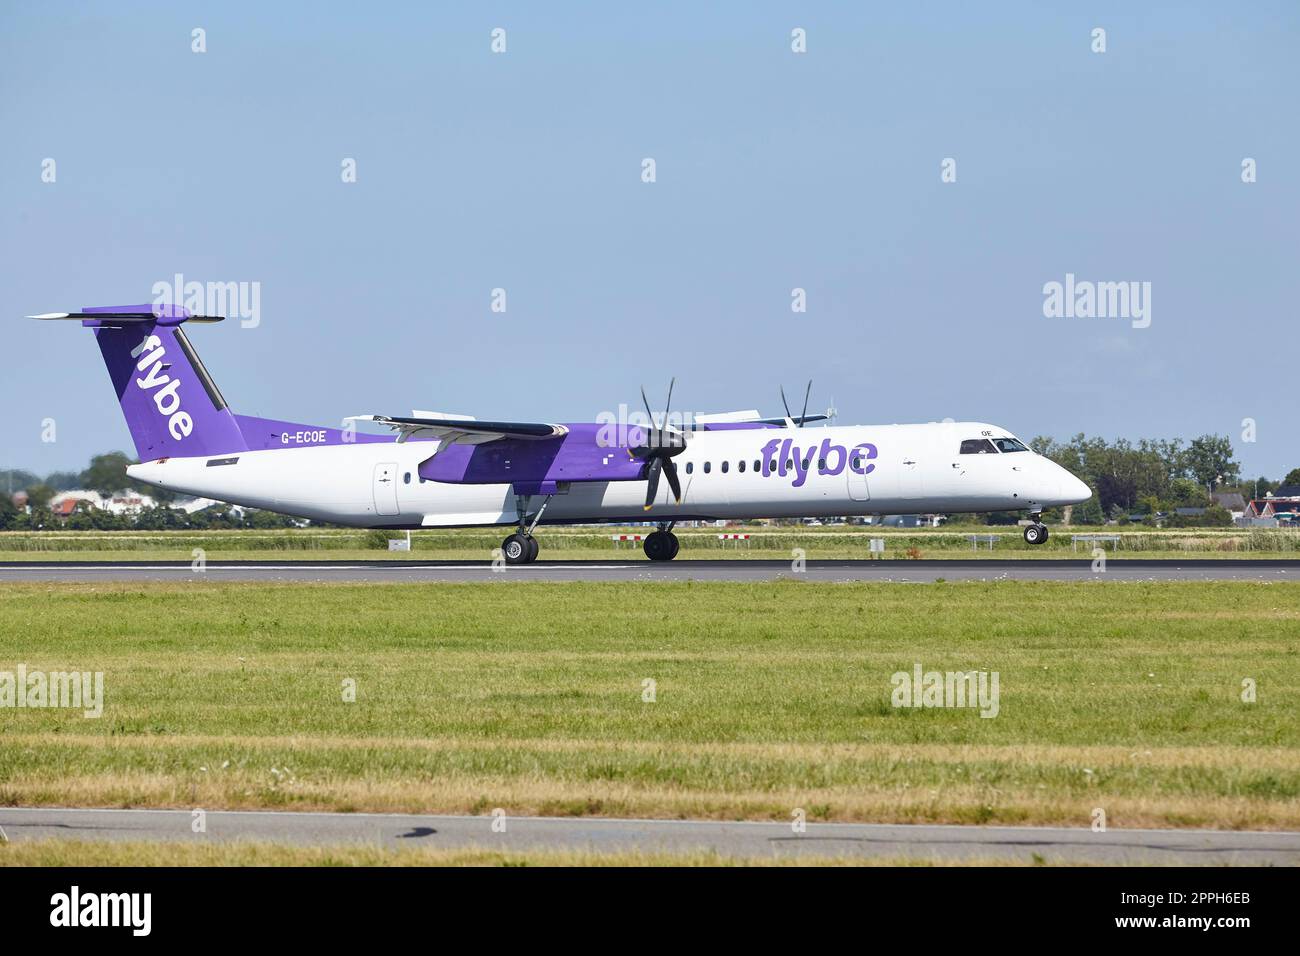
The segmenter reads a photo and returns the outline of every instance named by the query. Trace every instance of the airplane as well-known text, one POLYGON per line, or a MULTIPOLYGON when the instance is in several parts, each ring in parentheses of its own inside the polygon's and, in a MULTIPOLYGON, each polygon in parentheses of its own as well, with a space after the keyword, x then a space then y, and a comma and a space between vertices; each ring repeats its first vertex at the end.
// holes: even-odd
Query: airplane
POLYGON ((804 427, 829 415, 807 415, 807 391, 802 414, 783 416, 763 419, 756 410, 695 416, 689 429, 672 424, 671 387, 663 415, 648 412, 645 423, 566 423, 478 420, 467 416, 421 411, 405 416, 375 414, 352 416, 338 429, 233 413, 181 326, 223 321, 171 305, 127 305, 30 316, 39 320, 78 320, 95 335, 140 459, 126 470, 131 478, 166 490, 340 525, 384 529, 514 526, 501 548, 506 564, 536 561, 538 525, 651 522, 658 526, 642 543, 650 561, 672 561, 680 547, 672 529, 679 521, 1021 511, 1024 541, 1039 546, 1049 538, 1041 510, 1088 501, 1092 490, 1067 470, 1036 453, 1003 427, 979 422, 804 427), (358 420, 389 428, 387 436, 358 432, 358 420))

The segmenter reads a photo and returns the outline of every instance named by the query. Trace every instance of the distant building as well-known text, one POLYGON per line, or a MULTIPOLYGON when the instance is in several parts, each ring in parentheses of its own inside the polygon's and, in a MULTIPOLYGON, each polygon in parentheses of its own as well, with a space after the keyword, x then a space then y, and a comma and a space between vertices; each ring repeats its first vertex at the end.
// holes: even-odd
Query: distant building
POLYGON ((1247 504, 1244 498, 1240 493, 1232 492, 1219 492, 1211 495, 1212 502, 1220 507, 1228 511, 1234 520, 1244 517, 1246 512, 1247 504))
POLYGON ((75 511, 79 502, 85 502, 87 506, 110 512, 117 515, 137 514, 143 509, 152 507, 156 504, 150 496, 129 489, 106 496, 92 490, 73 490, 62 492, 52 497, 50 503, 50 511, 58 516, 65 517, 75 511))
POLYGON ((1271 493, 1260 499, 1254 499, 1247 503, 1244 518, 1249 519, 1274 519, 1279 526, 1290 526, 1296 522, 1297 515, 1300 514, 1300 485, 1281 486, 1276 493, 1271 493))

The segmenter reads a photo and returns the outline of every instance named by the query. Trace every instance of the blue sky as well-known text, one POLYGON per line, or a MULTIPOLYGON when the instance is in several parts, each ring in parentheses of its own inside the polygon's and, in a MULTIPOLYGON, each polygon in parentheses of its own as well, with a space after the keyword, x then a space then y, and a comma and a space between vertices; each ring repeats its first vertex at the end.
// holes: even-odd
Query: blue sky
POLYGON ((154 282, 185 279, 261 283, 261 324, 199 327, 190 335, 235 411, 332 425, 348 414, 435 409, 492 418, 586 420, 679 378, 674 405, 697 412, 779 407, 777 388, 815 379, 813 407, 835 400, 843 424, 965 419, 993 421, 1023 435, 1230 436, 1247 473, 1279 475, 1300 463, 1291 339, 1298 289, 1300 6, 1290 3, 736 4, 51 4, 0 8, 0 306, 8 355, 0 385, 0 468, 79 469, 93 452, 132 447, 91 335, 75 326, 22 321, 27 313, 151 300, 154 282), (1151 282, 1151 327, 1117 319, 1045 318, 1042 287, 1071 273, 1085 280, 1151 282), (807 30, 807 54, 790 51, 792 28, 807 30), (1257 160, 1258 182, 1241 182, 1242 158, 1257 160), (793 288, 807 289, 807 313, 791 312, 793 288), (507 53, 490 52, 494 27, 506 29, 507 53), (206 30, 207 53, 190 52, 193 28, 206 30), (944 158, 957 160, 957 182, 939 181, 944 158), (356 159, 358 182, 341 182, 340 163, 356 159), (492 289, 506 289, 507 312, 490 311, 492 289), (1091 52, 1093 28, 1106 29, 1106 53, 1091 52), (657 182, 640 181, 644 157, 656 160, 657 182), (40 441, 44 418, 57 421, 57 442, 40 441), (41 182, 43 159, 57 161, 57 182, 41 182), (1257 442, 1240 441, 1246 417, 1257 421, 1257 442))

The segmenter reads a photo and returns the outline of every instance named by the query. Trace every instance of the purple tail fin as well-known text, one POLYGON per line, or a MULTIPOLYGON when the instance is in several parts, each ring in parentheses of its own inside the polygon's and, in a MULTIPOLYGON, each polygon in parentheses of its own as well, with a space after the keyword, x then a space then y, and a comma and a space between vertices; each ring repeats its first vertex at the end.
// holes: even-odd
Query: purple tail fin
POLYGON ((141 462, 166 457, 202 456, 247 450, 246 443, 226 402, 179 325, 192 318, 185 309, 145 305, 91 308, 75 316, 93 328, 141 462))

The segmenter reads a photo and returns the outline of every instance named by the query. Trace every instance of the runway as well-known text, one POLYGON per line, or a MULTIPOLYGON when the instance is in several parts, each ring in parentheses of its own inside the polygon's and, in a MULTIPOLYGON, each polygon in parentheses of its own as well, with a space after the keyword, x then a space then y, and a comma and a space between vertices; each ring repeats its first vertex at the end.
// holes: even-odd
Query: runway
POLYGON ((188 562, 75 562, 0 562, 0 582, 182 581, 187 580, 333 582, 668 581, 767 581, 779 579, 851 582, 933 583, 939 580, 1128 581, 1300 581, 1300 560, 1199 559, 1135 560, 1111 557, 1099 571, 1090 560, 1054 559, 999 560, 995 559, 869 560, 810 560, 800 565, 784 560, 721 559, 679 559, 673 562, 540 560, 528 565, 494 567, 491 562, 391 560, 355 561, 283 560, 209 561, 200 572, 188 562))
POLYGON ((901 859, 946 862, 986 860, 1127 865, 1300 865, 1300 832, 1143 830, 969 826, 846 824, 809 823, 802 834, 786 823, 470 816, 320 813, 269 811, 207 811, 204 832, 196 834, 191 810, 49 809, 2 808, 0 826, 9 841, 42 839, 181 841, 260 841, 297 845, 367 844, 389 848, 420 847, 458 849, 684 852, 709 850, 726 857, 761 858, 808 856, 901 859))

